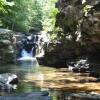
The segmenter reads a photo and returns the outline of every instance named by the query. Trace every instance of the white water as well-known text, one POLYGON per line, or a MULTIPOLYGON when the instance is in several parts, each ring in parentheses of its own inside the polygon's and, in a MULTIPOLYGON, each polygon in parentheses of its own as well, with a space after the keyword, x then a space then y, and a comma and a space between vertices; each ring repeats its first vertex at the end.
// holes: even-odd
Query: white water
POLYGON ((17 58, 18 64, 20 67, 21 68, 23 69, 23 67, 25 71, 26 69, 26 73, 29 73, 27 74, 32 73, 37 73, 38 71, 38 69, 39 65, 37 60, 36 57, 32 57, 32 51, 28 53, 24 48, 21 53, 22 58, 21 56, 18 60, 17 58))
POLYGON ((29 54, 24 48, 21 53, 21 55, 22 57, 17 60, 25 60, 23 61, 28 60, 26 61, 31 60, 36 60, 36 58, 34 57, 32 57, 32 52, 31 50, 29 54))
MULTIPOLYGON (((31 52, 28 52, 23 48, 21 52, 21 57, 16 60, 19 61, 22 67, 23 65, 24 67, 27 66, 25 67, 30 66, 38 66, 38 62, 36 58, 38 57, 39 58, 44 56, 44 52, 43 45, 49 41, 49 40, 46 35, 46 33, 42 32, 42 35, 37 35, 35 36, 34 34, 34 39, 33 43, 36 43, 37 47, 32 46, 34 47, 29 51, 31 52), (34 53, 35 55, 33 58, 34 53), (36 38, 37 37, 39 38, 36 38)), ((32 36, 30 36, 26 37, 30 40, 32 39, 32 36)))
POLYGON ((31 50, 29 54, 24 48, 21 53, 21 56, 24 57, 32 57, 32 52, 31 50))

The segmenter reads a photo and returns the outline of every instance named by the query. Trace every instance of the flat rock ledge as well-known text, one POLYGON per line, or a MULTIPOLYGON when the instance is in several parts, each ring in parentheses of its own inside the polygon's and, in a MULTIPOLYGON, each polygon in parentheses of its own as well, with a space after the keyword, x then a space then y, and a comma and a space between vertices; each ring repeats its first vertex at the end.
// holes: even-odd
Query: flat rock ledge
POLYGON ((73 94, 68 94, 68 95, 67 99, 69 96, 70 100, 100 100, 100 94, 96 93, 71 93, 73 94))
POLYGON ((50 97, 48 92, 44 91, 40 92, 37 92, 25 93, 13 95, 5 96, 0 96, 0 100, 52 100, 52 98, 50 97))

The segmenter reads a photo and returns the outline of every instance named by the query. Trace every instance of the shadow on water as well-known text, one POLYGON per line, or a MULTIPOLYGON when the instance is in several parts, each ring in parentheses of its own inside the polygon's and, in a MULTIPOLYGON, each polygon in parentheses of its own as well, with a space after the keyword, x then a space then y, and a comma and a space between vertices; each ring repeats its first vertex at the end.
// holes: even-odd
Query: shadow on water
MULTIPOLYGON (((19 62, 15 65, 0 66, 0 72, 2 72, 2 67, 4 72, 4 68, 5 70, 5 71, 17 74, 19 78, 19 82, 18 87, 16 90, 11 91, 11 94, 18 93, 28 92, 39 91, 47 90, 53 98, 53 100, 82 100, 83 97, 89 97, 93 98, 94 95, 96 95, 97 92, 97 96, 94 97, 97 98, 100 92, 100 83, 96 83, 95 81, 96 79, 92 77, 88 77, 88 75, 84 74, 85 75, 78 73, 74 73, 67 70, 69 69, 65 68, 60 68, 58 69, 45 66, 38 66, 38 63, 37 63, 32 60, 24 61, 17 61, 19 62), (86 80, 85 82, 81 82, 84 80, 86 80), (5 69, 9 69, 8 71, 5 69), (93 92, 95 93, 93 94, 91 93, 93 92), (88 81, 90 80, 91 82, 88 81)), ((90 99, 85 99, 88 100, 90 99)), ((83 100, 85 100, 84 98, 83 100)), ((91 98, 90 100, 92 100, 91 98)), ((96 99, 92 99, 94 100, 96 99)), ((98 98, 97 100, 99 100, 98 98)))
MULTIPOLYGON (((18 87, 17 89, 10 92, 11 94, 18 93, 28 92, 39 91, 45 91, 43 90, 49 91, 50 94, 53 98, 53 100, 100 100, 100 83, 98 82, 96 77, 90 77, 88 73, 73 73, 73 72, 68 70, 68 68, 59 68, 44 66, 39 65, 37 59, 33 57, 27 56, 29 57, 24 56, 26 57, 21 57, 21 58, 17 60, 16 64, 10 65, 5 66, 5 65, 0 66, 0 73, 5 73, 10 72, 8 73, 13 73, 17 74, 19 78, 19 82, 18 87)), ((0 94, 3 95, 5 94, 0 94)))

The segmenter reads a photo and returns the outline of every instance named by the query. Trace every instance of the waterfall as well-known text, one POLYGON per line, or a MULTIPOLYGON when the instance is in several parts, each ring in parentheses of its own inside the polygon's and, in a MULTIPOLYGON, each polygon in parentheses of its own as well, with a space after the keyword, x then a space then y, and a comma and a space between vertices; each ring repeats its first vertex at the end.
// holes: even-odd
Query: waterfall
POLYGON ((41 34, 32 35, 31 33, 31 35, 24 38, 23 38, 22 42, 23 46, 22 44, 22 49, 20 51, 20 57, 16 60, 18 61, 22 62, 20 63, 25 62, 21 65, 27 66, 30 64, 25 64, 27 65, 23 64, 27 62, 29 63, 29 61, 32 63, 36 64, 36 62, 38 66, 38 63, 36 58, 39 57, 43 57, 44 53, 44 51, 43 47, 46 42, 47 44, 49 40, 48 37, 45 32, 41 32, 41 34))
POLYGON ((16 60, 33 60, 34 59, 35 60, 37 58, 33 57, 32 56, 32 51, 28 52, 24 49, 22 49, 21 53, 21 57, 16 60))
POLYGON ((21 56, 24 57, 32 57, 32 51, 28 53, 24 48, 21 53, 21 56))
POLYGON ((18 52, 20 52, 20 56, 17 60, 17 62, 23 70, 23 68, 27 70, 26 71, 30 73, 31 72, 38 72, 38 67, 39 65, 37 60, 36 57, 39 57, 43 55, 43 50, 42 45, 39 44, 41 44, 40 41, 41 43, 40 38, 38 35, 33 35, 35 36, 29 36, 26 38, 24 38, 22 42, 23 44, 22 49, 18 52), (41 51, 42 49, 42 53, 41 51))
POLYGON ((27 73, 37 73, 38 71, 38 69, 39 65, 37 60, 35 56, 34 58, 32 55, 32 51, 28 52, 24 49, 22 49, 21 56, 23 56, 17 59, 17 63, 20 67, 20 68, 24 69, 27 73))

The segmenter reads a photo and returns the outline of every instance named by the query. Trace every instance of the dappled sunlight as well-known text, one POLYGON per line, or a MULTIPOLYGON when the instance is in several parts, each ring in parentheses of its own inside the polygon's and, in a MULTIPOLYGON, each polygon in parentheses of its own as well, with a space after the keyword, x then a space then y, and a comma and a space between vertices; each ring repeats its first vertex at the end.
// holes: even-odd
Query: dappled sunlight
POLYGON ((73 73, 67 70, 66 71, 63 69, 64 70, 60 69, 45 67, 41 67, 40 70, 42 72, 35 74, 37 73, 32 74, 32 73, 26 75, 24 82, 35 82, 35 85, 42 88, 46 88, 56 90, 61 90, 73 92, 80 92, 84 91, 91 92, 93 91, 94 92, 100 93, 100 83, 94 83, 96 82, 96 78, 92 77, 89 77, 88 73, 83 73, 85 74, 79 73, 73 73))

